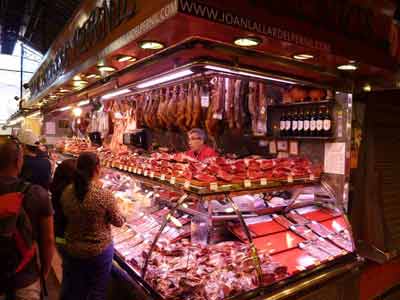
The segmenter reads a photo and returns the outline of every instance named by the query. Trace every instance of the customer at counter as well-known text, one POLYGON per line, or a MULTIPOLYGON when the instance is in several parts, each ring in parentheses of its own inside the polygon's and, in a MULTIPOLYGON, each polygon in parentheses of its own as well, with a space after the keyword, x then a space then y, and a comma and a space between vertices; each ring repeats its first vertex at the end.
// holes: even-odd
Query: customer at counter
POLYGON ((38 145, 39 139, 32 131, 28 130, 21 130, 18 134, 17 138, 22 145, 24 153, 24 164, 20 176, 23 179, 34 184, 40 185, 47 190, 49 189, 51 180, 51 164, 48 158, 40 156, 40 152, 38 145))
POLYGON ((106 299, 106 293, 111 271, 114 248, 111 235, 111 225, 122 227, 124 220, 117 207, 113 196, 111 192, 103 189, 99 180, 100 168, 100 161, 95 153, 84 152, 79 155, 73 183, 66 188, 61 197, 61 205, 66 219, 64 264, 63 279, 61 289, 61 300, 69 299, 73 300, 80 299, 101 300, 106 299))
POLYGON ((211 157, 213 157, 217 156, 217 155, 216 151, 212 148, 206 145, 207 137, 206 133, 202 129, 198 128, 194 128, 188 132, 188 142, 190 150, 188 150, 185 154, 190 157, 194 158, 201 161, 211 157))

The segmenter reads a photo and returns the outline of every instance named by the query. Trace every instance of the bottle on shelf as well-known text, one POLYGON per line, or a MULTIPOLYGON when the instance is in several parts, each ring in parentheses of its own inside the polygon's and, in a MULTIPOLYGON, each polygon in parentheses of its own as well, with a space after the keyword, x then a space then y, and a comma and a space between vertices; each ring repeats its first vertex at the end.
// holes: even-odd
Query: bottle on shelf
POLYGON ((330 137, 332 134, 332 121, 329 110, 329 107, 326 107, 325 113, 323 115, 323 136, 328 137, 330 137))
POLYGON ((291 125, 292 131, 291 135, 295 137, 298 136, 298 114, 297 110, 294 110, 293 115, 292 113, 291 125))
POLYGON ((309 136, 310 134, 310 111, 308 110, 306 110, 304 114, 303 127, 303 136, 309 136))
POLYGON ((291 118, 292 120, 291 114, 289 111, 286 116, 285 123, 286 124, 285 129, 286 136, 291 136, 292 132, 291 127, 291 118))
POLYGON ((318 112, 316 116, 316 131, 315 136, 319 137, 323 136, 323 117, 324 119, 323 113, 321 105, 318 110, 318 112))
POLYGON ((282 137, 286 136, 286 116, 285 112, 282 112, 280 119, 280 136, 282 137))
POLYGON ((304 113, 302 109, 299 112, 297 122, 297 131, 298 131, 297 135, 301 137, 302 136, 304 136, 304 113))
POLYGON ((313 108, 311 112, 310 119, 310 132, 309 136, 316 136, 316 112, 314 108, 313 108))

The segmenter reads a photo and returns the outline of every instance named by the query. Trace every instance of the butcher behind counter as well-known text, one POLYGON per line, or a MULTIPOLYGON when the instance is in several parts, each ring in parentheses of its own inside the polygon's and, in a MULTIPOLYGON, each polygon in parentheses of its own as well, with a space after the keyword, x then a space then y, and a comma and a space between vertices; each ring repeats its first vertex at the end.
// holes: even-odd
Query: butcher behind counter
POLYGON ((200 161, 202 161, 208 158, 217 156, 218 155, 216 151, 212 148, 206 145, 205 143, 207 139, 207 135, 206 134, 202 129, 198 128, 194 128, 188 132, 188 143, 190 148, 191 149, 185 152, 186 155, 191 157, 200 161))

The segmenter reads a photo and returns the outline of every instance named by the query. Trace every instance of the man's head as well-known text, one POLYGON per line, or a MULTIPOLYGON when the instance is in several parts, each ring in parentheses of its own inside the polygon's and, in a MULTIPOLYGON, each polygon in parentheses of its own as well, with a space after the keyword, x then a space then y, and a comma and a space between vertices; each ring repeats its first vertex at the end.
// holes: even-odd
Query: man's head
POLYGON ((25 151, 32 154, 36 154, 38 149, 39 142, 39 138, 30 130, 20 130, 20 131, 17 136, 18 139, 21 144, 23 144, 24 148, 25 151))
POLYGON ((21 146, 18 141, 14 140, 9 140, 4 143, 0 144, 0 174, 10 176, 17 176, 21 171, 23 164, 23 152, 21 146))
POLYGON ((205 133, 202 129, 198 128, 194 128, 188 132, 188 141, 190 149, 195 151, 199 151, 204 145, 206 141, 207 137, 205 133))

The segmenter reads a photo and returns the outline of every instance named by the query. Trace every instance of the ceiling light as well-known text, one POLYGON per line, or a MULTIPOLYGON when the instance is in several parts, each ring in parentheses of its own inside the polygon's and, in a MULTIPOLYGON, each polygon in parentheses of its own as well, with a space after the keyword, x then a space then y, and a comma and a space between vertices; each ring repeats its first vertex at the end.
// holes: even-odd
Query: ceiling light
POLYGON ((234 40, 234 44, 243 47, 252 47, 257 46, 263 41, 259 38, 255 37, 239 37, 241 38, 237 38, 234 40))
POLYGON ((77 74, 79 75, 75 75, 73 78, 74 81, 78 81, 82 79, 81 75, 77 74))
POLYGON ((101 99, 109 99, 114 97, 117 96, 131 92, 131 90, 129 89, 124 89, 120 90, 113 92, 107 94, 101 97, 101 99))
POLYGON ((88 100, 83 100, 77 103, 77 106, 84 106, 89 104, 90 102, 89 98, 88 100))
POLYGON ((345 65, 340 65, 336 68, 343 71, 353 71, 357 70, 357 66, 356 66, 352 64, 343 64, 345 65))
POLYGON ((73 107, 72 114, 76 117, 80 117, 82 113, 82 109, 79 107, 75 107, 74 109, 73 107))
POLYGON ((62 93, 66 93, 70 92, 70 90, 61 88, 61 89, 58 91, 62 93))
POLYGON ((106 72, 113 72, 117 70, 113 67, 109 66, 100 65, 96 67, 101 71, 106 72))
POLYGON ((95 74, 89 74, 85 77, 88 79, 91 79, 96 77, 97 76, 99 75, 95 74))
POLYGON ((67 106, 63 107, 57 110, 62 111, 66 111, 71 109, 71 106, 67 106))
POLYGON ((291 84, 295 84, 297 82, 281 79, 272 77, 264 76, 252 73, 241 71, 236 71, 231 69, 215 66, 210 65, 206 65, 205 68, 207 69, 234 74, 252 77, 257 78, 279 82, 291 84))
POLYGON ((143 41, 139 44, 142 49, 159 50, 164 48, 165 47, 164 44, 161 43, 156 41, 143 41))
POLYGON ((139 84, 136 87, 140 89, 141 88, 146 88, 152 86, 170 81, 176 79, 187 76, 193 74, 193 73, 191 70, 187 69, 188 70, 184 70, 173 73, 158 77, 159 78, 152 79, 139 84))
POLYGON ((367 84, 366 83, 363 87, 363 91, 368 92, 370 92, 372 89, 371 85, 367 84))
POLYGON ((120 56, 116 56, 115 59, 116 60, 119 62, 136 61, 136 58, 132 56, 128 55, 118 55, 120 56))
POLYGON ((313 55, 309 54, 297 54, 292 57, 295 59, 300 60, 304 60, 313 59, 314 57, 313 55))

